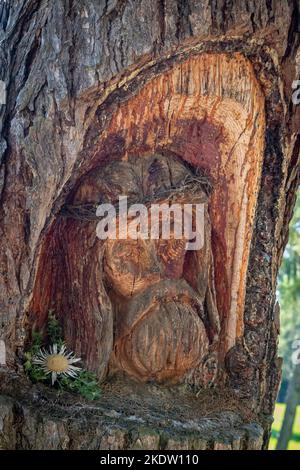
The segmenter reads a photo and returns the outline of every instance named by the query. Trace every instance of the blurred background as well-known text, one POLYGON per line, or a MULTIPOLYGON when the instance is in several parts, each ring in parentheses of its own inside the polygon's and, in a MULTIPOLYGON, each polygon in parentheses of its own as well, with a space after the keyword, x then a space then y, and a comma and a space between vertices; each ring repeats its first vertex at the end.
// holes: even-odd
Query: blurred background
POLYGON ((300 450, 300 190, 298 190, 298 196, 293 218, 290 225, 289 242, 285 250, 283 262, 280 270, 278 284, 278 297, 281 308, 281 332, 279 346, 279 354, 283 359, 283 368, 282 381, 274 416, 274 422, 272 428, 272 434, 269 447, 270 450, 280 449, 295 450, 300 450))

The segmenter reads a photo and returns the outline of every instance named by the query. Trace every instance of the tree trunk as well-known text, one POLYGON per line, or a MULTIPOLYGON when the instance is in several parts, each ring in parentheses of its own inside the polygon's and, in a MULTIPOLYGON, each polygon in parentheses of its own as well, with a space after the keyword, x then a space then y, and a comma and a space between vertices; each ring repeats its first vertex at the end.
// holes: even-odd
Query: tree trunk
MULTIPOLYGON (((237 443, 230 429, 221 440, 207 430, 201 445, 176 434, 167 441, 158 432, 152 440, 139 438, 141 445, 162 449, 171 438, 186 448, 266 448, 280 377, 280 360, 277 356, 280 311, 276 301, 276 277, 285 245, 299 179, 300 106, 296 106, 293 81, 300 78, 299 2, 295 0, 226 1, 162 0, 153 1, 99 0, 9 0, 0 3, 0 79, 5 84, 6 98, 0 106, 0 145, 1 243, 0 252, 1 338, 5 345, 9 385, 12 369, 18 371, 21 381, 24 350, 34 328, 43 329, 50 309, 55 311, 69 346, 83 358, 86 367, 96 372, 106 391, 107 383, 119 376, 140 381, 151 404, 154 392, 147 389, 149 382, 158 387, 182 387, 183 382, 200 397, 212 386, 216 391, 221 414, 228 412, 227 393, 249 414, 230 408, 243 431, 237 443), (105 245, 96 240, 96 222, 86 217, 86 208, 117 197, 121 189, 138 203, 153 198, 164 201, 171 195, 182 204, 190 202, 191 194, 198 194, 205 208, 205 249, 186 253, 180 244, 152 245, 144 249, 115 244, 105 245), (196 175, 200 182, 195 193, 181 181, 193 181, 196 175), (243 426, 255 426, 254 438, 243 426), (129 255, 131 268, 124 274, 129 255), (159 260, 153 269, 153 259, 159 260)), ((2 447, 67 447, 78 438, 68 435, 64 441, 39 441, 25 429, 31 419, 62 430, 59 418, 52 425, 35 402, 33 389, 30 403, 24 403, 24 396, 13 391, 19 387, 2 385, 11 405, 3 409, 11 440, 2 447)), ((125 422, 116 418, 123 439, 109 443, 103 436, 101 447, 136 445, 127 435, 125 422)), ((199 397, 199 412, 205 420, 207 410, 199 397)), ((141 427, 135 421, 135 432, 140 437, 141 427)))
POLYGON ((297 406, 299 402, 300 394, 300 364, 295 366, 293 376, 290 381, 287 393, 286 408, 284 418, 276 448, 276 450, 286 450, 288 446, 289 441, 291 438, 296 414, 297 406))

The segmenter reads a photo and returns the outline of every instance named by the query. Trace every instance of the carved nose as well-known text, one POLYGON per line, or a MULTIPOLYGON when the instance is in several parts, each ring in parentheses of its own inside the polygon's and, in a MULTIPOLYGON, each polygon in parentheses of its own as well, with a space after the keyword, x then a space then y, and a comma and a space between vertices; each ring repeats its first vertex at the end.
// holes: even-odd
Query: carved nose
POLYGON ((154 241, 148 240, 108 240, 104 258, 104 268, 107 276, 110 282, 116 291, 123 296, 130 297, 135 294, 144 290, 162 279, 180 279, 183 275, 184 260, 186 251, 185 249, 186 240, 163 240, 159 239, 154 241))
POLYGON ((114 290, 123 296, 129 298, 161 280, 163 276, 163 265, 158 257, 154 243, 147 240, 109 240, 107 243, 104 258, 104 270, 114 290))

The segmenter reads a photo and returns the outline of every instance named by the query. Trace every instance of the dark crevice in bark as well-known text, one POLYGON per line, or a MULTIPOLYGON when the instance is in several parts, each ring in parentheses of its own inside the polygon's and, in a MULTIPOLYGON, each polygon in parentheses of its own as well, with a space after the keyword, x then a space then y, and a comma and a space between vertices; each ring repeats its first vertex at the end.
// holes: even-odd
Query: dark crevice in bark
POLYGON ((273 5, 273 0, 266 0, 266 5, 268 13, 268 24, 274 22, 274 18, 273 5))
POLYGON ((6 48, 10 51, 7 61, 7 65, 9 70, 7 73, 9 80, 6 85, 7 91, 7 99, 2 127, 2 136, 6 141, 7 147, 2 159, 1 166, 2 164, 4 173, 3 184, 0 196, 0 203, 3 204, 3 197, 6 192, 7 170, 7 159, 11 151, 9 139, 10 129, 10 124, 15 114, 16 99, 19 91, 24 86, 30 72, 30 67, 34 61, 40 44, 39 39, 36 40, 28 55, 26 56, 25 63, 28 67, 25 66, 25 74, 22 80, 22 84, 17 91, 15 80, 16 70, 16 63, 18 55, 18 46, 22 38, 24 30, 28 24, 38 12, 41 3, 38 1, 30 2, 30 8, 27 6, 17 19, 13 28, 10 32, 9 37, 5 39, 6 48))
POLYGON ((179 41, 183 39, 187 36, 192 36, 192 30, 190 21, 189 17, 190 13, 190 7, 189 3, 184 0, 177 0, 177 12, 178 18, 176 24, 176 37, 179 41))
POLYGON ((283 57, 283 61, 287 59, 289 56, 295 52, 300 43, 300 33, 299 29, 300 15, 300 7, 299 0, 292 0, 293 9, 291 17, 290 28, 289 26, 288 36, 287 47, 283 57))
POLYGON ((0 5, 0 26, 5 32, 9 17, 10 11, 10 7, 8 2, 1 2, 0 5))
POLYGON ((105 17, 110 21, 108 22, 113 22, 116 18, 124 16, 123 15, 124 11, 127 4, 127 0, 119 0, 114 8, 109 11, 108 12, 108 7, 109 1, 107 1, 105 9, 103 13, 103 17, 105 17))
POLYGON ((252 26, 253 31, 255 32, 256 30, 256 26, 254 16, 255 16, 254 13, 255 12, 251 13, 250 18, 252 26))
POLYGON ((233 8, 233 4, 234 4, 233 0, 222 0, 224 1, 222 9, 222 22, 224 25, 224 33, 228 28, 229 24, 229 20, 232 21, 232 17, 231 12, 233 8))
POLYGON ((24 74, 23 83, 23 87, 26 82, 28 78, 31 71, 31 67, 35 59, 35 58, 40 46, 40 38, 41 32, 39 31, 35 37, 32 45, 27 55, 25 62, 24 74))
MULTIPOLYGON (((18 29, 20 32, 24 31, 24 26, 29 23, 36 12, 40 9, 45 6, 47 0, 30 0, 28 1, 24 0, 22 5, 19 10, 17 18, 15 18, 15 11, 12 7, 11 13, 12 23, 13 23, 11 29, 7 33, 7 38, 6 36, 7 41, 11 41, 17 46, 19 41, 14 41, 13 41, 13 37, 16 33, 18 29)), ((16 2, 16 11, 18 4, 16 2)), ((18 35, 20 41, 21 35, 18 35)))
POLYGON ((74 73, 76 66, 76 43, 77 35, 75 27, 76 13, 76 8, 74 0, 69 0, 68 9, 66 16, 69 20, 70 34, 70 43, 68 51, 69 53, 69 72, 67 80, 68 92, 68 101, 71 120, 71 125, 75 126, 75 115, 76 97, 76 93, 74 85, 74 73))
POLYGON ((159 46, 162 47, 164 46, 165 42, 165 32, 166 34, 165 27, 165 0, 158 0, 158 8, 159 14, 158 12, 159 17, 160 29, 161 33, 160 34, 160 42, 159 46))

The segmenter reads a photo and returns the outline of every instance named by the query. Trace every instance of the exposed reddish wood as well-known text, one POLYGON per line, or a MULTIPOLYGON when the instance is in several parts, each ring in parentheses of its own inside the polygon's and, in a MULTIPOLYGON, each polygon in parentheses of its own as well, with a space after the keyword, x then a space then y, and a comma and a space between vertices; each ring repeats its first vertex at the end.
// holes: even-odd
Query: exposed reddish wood
MULTIPOLYGON (((222 326, 218 354, 222 358, 243 332, 243 318, 246 274, 263 153, 264 119, 264 100, 250 63, 240 54, 204 54, 189 59, 149 82, 133 97, 119 107, 113 115, 109 126, 96 144, 89 172, 77 185, 78 189, 72 197, 74 203, 97 201, 102 193, 114 198, 114 185, 118 186, 118 181, 109 180, 112 176, 107 173, 109 184, 105 184, 106 165, 112 158, 130 162, 133 157, 143 160, 150 154, 160 151, 167 155, 175 154, 206 173, 212 179, 213 189, 209 209, 212 226, 212 250, 215 264, 208 271, 206 283, 213 286, 206 297, 206 307, 213 313, 215 290, 222 326)), ((111 306, 109 300, 118 307, 118 315, 134 308, 125 299, 158 282, 162 275, 152 270, 151 249, 130 244, 121 246, 111 243, 104 254, 95 238, 95 224, 59 219, 45 241, 33 297, 32 312, 40 317, 40 324, 52 302, 62 318, 66 335, 72 345, 102 377, 105 372, 114 342, 115 346, 111 362, 111 368, 120 368, 141 379, 176 379, 195 366, 208 351, 208 337, 211 341, 215 334, 214 313, 206 322, 206 334, 198 317, 189 311, 189 302, 178 310, 167 307, 161 309, 155 299, 160 289, 154 294, 154 301, 145 308, 147 321, 139 321, 145 314, 136 307, 124 323, 114 320, 118 329, 113 333, 111 306), (124 277, 118 261, 123 259, 119 250, 144 257, 142 262, 136 265, 132 280, 129 273, 124 277), (58 252, 52 256, 65 268, 52 269, 48 251, 52 245, 66 258, 62 264, 58 252), (169 334, 158 335, 149 331, 170 331, 171 317, 181 327, 169 334), (181 333, 189 344, 196 344, 184 352, 181 345, 181 333)), ((175 280, 183 276, 193 288, 197 285, 196 276, 204 265, 209 267, 205 252, 197 254, 179 255, 180 247, 173 244, 166 248, 161 244, 162 256, 166 277, 175 280)), ((131 178, 122 178, 123 191, 136 196, 138 192, 131 178)))
MULTIPOLYGON (((210 208, 213 230, 217 297, 219 309, 223 320, 223 332, 226 351, 235 344, 235 337, 243 334, 243 317, 246 275, 256 202, 261 170, 264 146, 265 117, 264 112, 264 98, 254 74, 251 63, 240 54, 204 54, 189 59, 151 81, 133 98, 119 108, 113 117, 110 127, 103 136, 104 140, 114 136, 124 140, 119 156, 125 159, 132 154, 142 154, 161 149, 171 150, 195 166, 204 169, 213 178, 214 188, 210 208)), ((104 158, 101 144, 95 155, 95 160, 104 158)))

